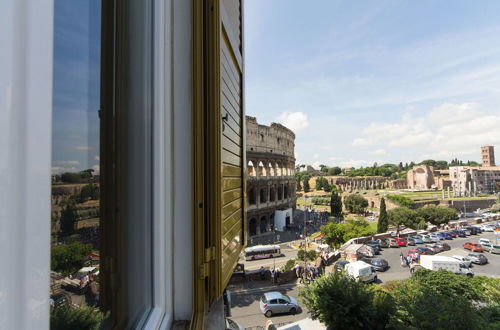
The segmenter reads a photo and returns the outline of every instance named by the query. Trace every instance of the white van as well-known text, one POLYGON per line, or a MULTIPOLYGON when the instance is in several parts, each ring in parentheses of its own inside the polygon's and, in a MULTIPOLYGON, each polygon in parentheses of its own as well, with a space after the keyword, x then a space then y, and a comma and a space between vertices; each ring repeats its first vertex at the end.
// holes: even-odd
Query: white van
POLYGON ((491 245, 492 244, 490 240, 485 238, 480 238, 478 242, 482 245, 483 244, 487 244, 491 245))
POLYGON ((368 283, 377 281, 377 275, 373 270, 371 265, 363 261, 357 261, 347 264, 345 267, 346 272, 349 276, 357 281, 362 281, 360 282, 368 283))
POLYGON ((420 265, 425 268, 429 270, 435 271, 440 270, 445 270, 450 271, 456 274, 463 274, 469 277, 474 277, 474 273, 460 261, 454 258, 450 257, 442 256, 426 255, 422 255, 420 261, 420 265))
POLYGON ((489 251, 491 253, 496 254, 500 254, 500 245, 492 245, 489 251))

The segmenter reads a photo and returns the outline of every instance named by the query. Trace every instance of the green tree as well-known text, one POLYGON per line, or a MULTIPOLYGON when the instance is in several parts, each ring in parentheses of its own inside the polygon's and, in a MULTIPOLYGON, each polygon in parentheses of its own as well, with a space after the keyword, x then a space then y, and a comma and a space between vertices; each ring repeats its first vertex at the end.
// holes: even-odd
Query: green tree
POLYGON ((74 273, 83 266, 86 257, 92 250, 92 244, 83 244, 79 242, 74 242, 67 245, 60 245, 52 246, 51 251, 51 269, 55 271, 60 272, 64 275, 68 275, 74 273))
POLYGON ((342 207, 342 200, 340 195, 334 190, 331 195, 330 201, 330 205, 331 215, 332 216, 339 218, 343 218, 342 207))
POLYGON ((316 182, 316 184, 315 189, 318 190, 324 189, 324 187, 329 185, 328 180, 326 178, 319 176, 321 177, 317 177, 316 182))
POLYGON ((69 329, 80 330, 96 330, 100 329, 104 319, 104 314, 98 310, 89 306, 75 307, 68 305, 57 308, 50 308, 50 329, 55 330, 65 330, 69 329))
POLYGON ((432 223, 434 225, 438 225, 442 224, 447 223, 458 218, 457 210, 450 208, 446 208, 434 206, 426 206, 416 210, 418 216, 422 218, 426 222, 432 223))
POLYGON ((300 288, 299 294, 313 319, 317 319, 326 326, 327 330, 334 329, 384 329, 391 316, 394 312, 392 297, 388 294, 381 290, 373 289, 363 283, 357 282, 341 273, 337 272, 333 272, 330 276, 322 276, 311 284, 300 288))
POLYGON ((380 207, 380 211, 377 228, 377 232, 379 233, 383 233, 387 232, 389 223, 386 207, 385 200, 384 198, 381 198, 380 207))
POLYGON ((386 197, 390 200, 400 205, 401 206, 406 207, 411 209, 415 208, 415 202, 411 199, 405 196, 399 195, 388 194, 386 197))
POLYGON ((73 232, 74 228, 74 226, 77 216, 77 209, 75 203, 72 199, 70 199, 62 210, 60 219, 61 229, 63 235, 67 235, 73 232))
POLYGON ((340 224, 344 229, 345 232, 344 237, 344 241, 347 241, 353 238, 369 236, 376 234, 371 228, 368 222, 362 218, 358 220, 349 220, 344 223, 340 224))
POLYGON ((388 217, 388 221, 390 225, 396 226, 398 234, 401 227, 409 227, 415 229, 418 225, 417 216, 415 211, 404 207, 400 207, 398 208, 392 209, 387 212, 388 217))
POLYGON ((332 167, 328 169, 328 175, 337 175, 341 174, 342 171, 340 167, 332 167))
POLYGON ((345 242, 344 235, 345 237, 346 231, 343 225, 342 224, 338 224, 334 222, 328 222, 328 223, 320 227, 320 229, 321 233, 325 235, 324 237, 327 243, 328 244, 333 247, 338 247, 345 242))
POLYGON ((307 176, 305 176, 303 180, 303 191, 306 193, 310 191, 309 180, 310 178, 307 176))
POLYGON ((351 194, 345 199, 344 204, 345 207, 349 212, 354 213, 360 214, 365 212, 365 211, 368 206, 368 200, 366 199, 362 196, 358 194, 351 194))

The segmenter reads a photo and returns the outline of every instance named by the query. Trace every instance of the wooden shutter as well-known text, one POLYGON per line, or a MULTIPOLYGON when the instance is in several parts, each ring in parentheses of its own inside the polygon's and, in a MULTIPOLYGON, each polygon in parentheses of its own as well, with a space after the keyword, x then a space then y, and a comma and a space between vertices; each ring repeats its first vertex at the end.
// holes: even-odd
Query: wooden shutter
POLYGON ((220 183, 219 194, 221 202, 215 238, 216 260, 216 296, 222 293, 229 281, 240 254, 245 244, 245 225, 246 221, 245 196, 245 186, 246 182, 245 171, 245 118, 243 102, 243 64, 242 41, 242 7, 241 0, 221 0, 216 2, 214 10, 215 32, 214 44, 215 74, 216 80, 214 86, 219 87, 214 90, 216 94, 214 101, 220 120, 220 183))
POLYGON ((218 200, 213 202, 216 206, 213 220, 210 224, 215 251, 215 263, 213 287, 213 298, 219 297, 228 283, 239 256, 245 244, 245 221, 246 217, 245 202, 245 116, 243 106, 243 69, 241 0, 216 0, 210 9, 211 27, 209 39, 211 75, 212 81, 209 98, 214 117, 213 127, 215 153, 218 157, 213 157, 215 174, 214 195, 218 200))
POLYGON ((193 75, 194 167, 194 190, 195 202, 193 255, 195 264, 195 279, 194 284, 195 296, 194 305, 196 326, 200 325, 199 321, 207 305, 220 297, 229 281, 240 254, 245 245, 246 221, 245 196, 246 187, 245 167, 245 120, 243 96, 242 7, 241 0, 207 0, 205 1, 194 1, 193 32, 194 49, 193 62, 193 75))

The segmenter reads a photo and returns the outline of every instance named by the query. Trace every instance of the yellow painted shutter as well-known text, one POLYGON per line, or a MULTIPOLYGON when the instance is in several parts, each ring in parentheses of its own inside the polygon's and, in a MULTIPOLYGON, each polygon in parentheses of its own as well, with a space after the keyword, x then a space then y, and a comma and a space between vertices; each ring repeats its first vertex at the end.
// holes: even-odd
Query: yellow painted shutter
POLYGON ((245 244, 244 240, 246 212, 245 205, 245 137, 243 97, 243 65, 242 42, 242 9, 241 0, 220 0, 219 5, 219 29, 218 33, 219 63, 219 107, 221 122, 221 157, 220 161, 221 175, 221 188, 220 193, 221 199, 220 222, 221 220, 219 246, 215 246, 219 253, 218 258, 220 262, 217 291, 218 295, 222 292, 228 283, 241 252, 245 244))

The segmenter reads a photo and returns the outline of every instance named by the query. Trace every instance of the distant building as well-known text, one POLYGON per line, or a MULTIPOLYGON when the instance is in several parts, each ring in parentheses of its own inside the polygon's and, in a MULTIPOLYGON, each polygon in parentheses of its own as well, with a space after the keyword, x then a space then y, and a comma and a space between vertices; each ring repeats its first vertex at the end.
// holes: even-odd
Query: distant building
POLYGON ((419 165, 415 166, 407 172, 407 183, 408 189, 415 190, 427 190, 431 189, 435 186, 434 175, 434 171, 432 166, 426 165, 419 165))
POLYGON ((482 165, 484 166, 491 167, 495 166, 494 149, 494 147, 492 146, 483 146, 481 147, 482 165))
POLYGON ((500 166, 492 166, 488 167, 484 166, 480 167, 460 166, 453 167, 450 167, 450 176, 452 188, 458 196, 472 196, 478 193, 495 193, 500 191, 500 166))
POLYGON ((260 235, 273 230, 276 225, 276 230, 281 230, 293 222, 293 211, 296 207, 296 189, 294 147, 295 135, 291 130, 280 124, 273 123, 269 126, 258 124, 255 117, 246 116, 246 138, 247 178, 247 214, 249 237, 260 235))

